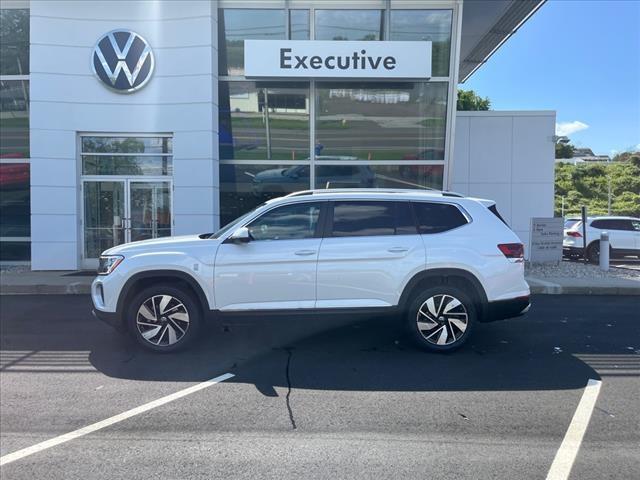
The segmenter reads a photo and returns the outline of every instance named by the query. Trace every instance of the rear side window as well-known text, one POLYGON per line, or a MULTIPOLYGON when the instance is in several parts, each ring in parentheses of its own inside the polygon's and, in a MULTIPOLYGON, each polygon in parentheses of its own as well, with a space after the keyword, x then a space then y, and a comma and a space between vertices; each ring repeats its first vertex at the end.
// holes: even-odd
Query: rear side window
POLYGON ((417 202, 413 203, 414 210, 418 224, 418 229, 421 234, 432 234, 444 232, 459 227, 468 223, 467 219, 457 207, 453 205, 441 203, 417 202))
POLYGON ((344 202, 334 202, 333 207, 333 225, 331 235, 335 237, 364 236, 375 236, 417 233, 409 203, 394 202, 388 201, 384 202, 368 201, 348 201, 344 202))
POLYGON ((630 220, 618 219, 602 219, 600 220, 595 220, 591 223, 591 227, 598 229, 618 230, 627 231, 634 231, 632 224, 630 220))

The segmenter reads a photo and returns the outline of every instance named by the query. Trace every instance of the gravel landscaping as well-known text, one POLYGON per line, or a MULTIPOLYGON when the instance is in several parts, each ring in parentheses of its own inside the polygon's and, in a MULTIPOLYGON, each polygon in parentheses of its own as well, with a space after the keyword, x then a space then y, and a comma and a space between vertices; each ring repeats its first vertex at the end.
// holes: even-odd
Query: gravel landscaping
POLYGON ((541 279, 548 278, 585 278, 602 279, 613 278, 636 279, 640 280, 640 271, 628 269, 616 268, 612 268, 608 271, 601 271, 598 265, 586 264, 576 261, 563 261, 558 264, 540 264, 532 265, 527 261, 525 265, 525 275, 541 279))

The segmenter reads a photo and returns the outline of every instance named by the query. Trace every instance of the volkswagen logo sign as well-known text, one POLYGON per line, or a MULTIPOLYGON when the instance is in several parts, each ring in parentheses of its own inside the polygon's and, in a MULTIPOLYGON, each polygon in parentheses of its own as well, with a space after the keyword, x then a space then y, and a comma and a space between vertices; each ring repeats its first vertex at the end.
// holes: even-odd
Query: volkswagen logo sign
POLYGON ((154 70, 154 56, 148 43, 143 37, 132 31, 124 29, 118 29, 107 33, 100 38, 94 48, 92 58, 92 65, 95 75, 109 88, 119 93, 132 93, 140 89, 148 83, 154 70))

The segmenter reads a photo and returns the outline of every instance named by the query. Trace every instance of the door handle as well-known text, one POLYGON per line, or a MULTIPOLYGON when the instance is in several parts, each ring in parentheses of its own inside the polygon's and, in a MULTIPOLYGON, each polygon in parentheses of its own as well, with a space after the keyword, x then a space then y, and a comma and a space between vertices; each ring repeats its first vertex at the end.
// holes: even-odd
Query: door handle
POLYGON ((313 255, 317 252, 314 250, 300 250, 295 252, 294 251, 295 255, 302 256, 306 256, 313 255))
POLYGON ((403 253, 408 251, 408 248, 402 247, 393 247, 388 249, 388 252, 393 253, 403 253))

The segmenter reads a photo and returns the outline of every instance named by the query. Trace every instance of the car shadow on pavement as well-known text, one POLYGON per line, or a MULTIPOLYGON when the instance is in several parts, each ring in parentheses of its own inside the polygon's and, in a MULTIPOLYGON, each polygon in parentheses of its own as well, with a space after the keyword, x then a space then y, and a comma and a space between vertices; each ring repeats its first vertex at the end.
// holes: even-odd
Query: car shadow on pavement
MULTIPOLYGON (((612 375, 639 375, 640 355, 619 350, 620 338, 636 338, 637 323, 612 310, 605 300, 589 299, 585 310, 604 308, 612 317, 588 324, 583 315, 571 307, 571 297, 537 297, 532 313, 518 319, 478 325, 473 336, 461 350, 448 354, 427 353, 414 347, 403 335, 397 317, 272 317, 237 319, 225 325, 215 321, 203 331, 202 339, 190 350, 178 354, 160 355, 143 351, 129 339, 90 317, 89 301, 35 297, 16 315, 3 308, 1 348, 3 357, 2 371, 66 372, 97 371, 111 377, 145 381, 199 382, 229 371, 237 375, 228 382, 253 384, 265 396, 277 395, 275 387, 327 390, 388 391, 550 390, 583 388, 589 378, 599 379, 602 370, 612 375), (598 364, 598 373, 587 363, 598 364), (594 361, 582 361, 585 355, 594 361)), ((632 299, 617 298, 614 305, 632 312, 632 299)), ((4 297, 14 303, 16 297, 4 297)))

